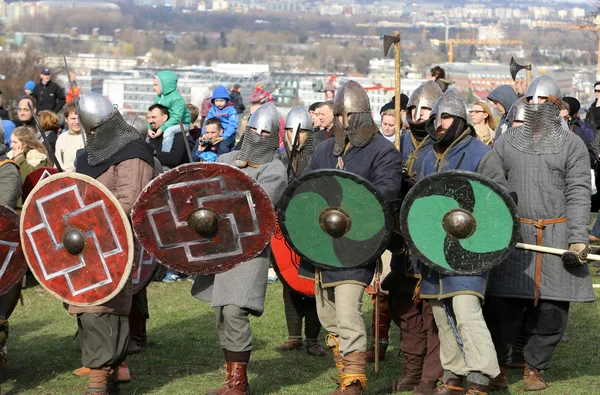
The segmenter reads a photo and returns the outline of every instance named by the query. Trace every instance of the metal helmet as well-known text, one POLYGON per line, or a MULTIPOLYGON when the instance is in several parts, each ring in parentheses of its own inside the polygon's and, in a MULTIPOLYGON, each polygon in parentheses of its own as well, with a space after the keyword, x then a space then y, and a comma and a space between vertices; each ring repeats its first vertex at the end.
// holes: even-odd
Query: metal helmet
POLYGON ((547 75, 542 75, 531 82, 526 91, 525 98, 531 98, 530 103, 534 104, 538 104, 538 97, 548 97, 553 96, 559 99, 562 97, 559 85, 553 78, 547 75))
POLYGON ((507 114, 506 120, 509 127, 511 127, 513 122, 518 121, 525 122, 525 105, 526 107, 525 97, 521 97, 516 101, 514 103, 510 108, 507 114))
POLYGON ((357 113, 371 113, 371 108, 369 99, 367 93, 361 85, 353 80, 349 80, 338 89, 334 97, 333 106, 333 112, 334 116, 342 115, 342 125, 345 130, 349 127, 348 114, 357 113))
POLYGON ((300 106, 296 106, 290 110, 285 120, 284 129, 292 129, 292 134, 291 141, 287 140, 287 132, 285 136, 286 141, 291 145, 296 141, 297 135, 300 130, 304 130, 311 131, 313 127, 312 119, 309 113, 304 107, 300 106))
POLYGON ((96 128, 100 124, 107 119, 107 118, 112 112, 116 111, 115 106, 106 98, 100 94, 92 92, 84 92, 80 97, 78 103, 80 123, 86 131, 89 131, 96 128))
POLYGON ((430 80, 418 87, 412 94, 409 99, 407 106, 407 119, 410 123, 416 121, 413 116, 418 117, 422 108, 426 108, 433 109, 433 107, 436 102, 443 93, 438 84, 430 80), (411 107, 415 109, 414 116, 411 107))
POLYGON ((264 131, 277 134, 279 133, 280 121, 280 116, 276 106, 271 102, 262 105, 256 109, 248 121, 247 127, 254 128, 256 129, 256 133, 260 135, 264 131))
POLYGON ((146 117, 140 116, 135 116, 131 115, 124 118, 125 122, 131 126, 135 128, 142 137, 146 137, 148 130, 148 124, 146 120, 146 117))
POLYGON ((431 112, 430 117, 435 115, 434 127, 437 129, 441 124, 442 114, 447 114, 456 117, 462 118, 466 122, 468 122, 466 109, 464 101, 453 91, 448 91, 441 95, 434 105, 431 112))

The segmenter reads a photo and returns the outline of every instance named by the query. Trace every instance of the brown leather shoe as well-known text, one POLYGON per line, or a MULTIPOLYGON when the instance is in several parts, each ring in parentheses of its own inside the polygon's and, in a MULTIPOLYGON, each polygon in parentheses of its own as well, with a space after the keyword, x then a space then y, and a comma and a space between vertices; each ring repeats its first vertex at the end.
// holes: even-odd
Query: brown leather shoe
POLYGON ((289 351, 298 350, 302 349, 303 345, 303 344, 302 340, 290 340, 275 348, 276 351, 289 351))
POLYGON ((530 366, 526 365, 524 369, 524 379, 523 377, 524 385, 524 391, 537 391, 546 389, 548 386, 543 379, 539 370, 530 367, 530 366))
POLYGON ((231 374, 231 362, 226 362, 226 380, 225 384, 221 387, 216 389, 210 389, 206 390, 205 394, 208 395, 221 395, 226 391, 233 385, 231 381, 233 376, 231 374))
POLYGON ((507 365, 500 365, 500 374, 494 378, 491 379, 489 383, 489 391, 498 391, 505 390, 509 388, 507 381, 507 375, 509 368, 507 365))
POLYGON ((437 387, 437 382, 427 381, 421 381, 419 385, 415 390, 412 395, 433 395, 435 390, 437 387))
POLYGON ((525 367, 526 363, 524 359, 523 351, 515 351, 511 352, 511 362, 507 364, 508 367, 521 369, 525 367))
POLYGON ((124 383, 129 382, 131 381, 131 377, 129 369, 125 361, 118 367, 117 372, 117 382, 120 383, 124 383))
POLYGON ((306 350, 307 353, 312 356, 319 357, 323 357, 323 356, 327 355, 327 352, 320 346, 318 342, 314 341, 309 342, 307 341, 305 346, 306 350))
MULTIPOLYGON (((388 347, 388 344, 384 344, 380 343, 379 346, 378 350, 379 354, 379 361, 384 361, 385 359, 386 352, 388 347)), ((371 363, 374 362, 375 358, 375 348, 373 345, 366 353, 366 361, 371 363)))
POLYGON ((239 362, 231 362, 231 387, 221 394, 224 395, 250 395, 250 389, 247 377, 247 363, 239 362))
POLYGON ((80 377, 89 376, 90 370, 89 368, 85 367, 81 367, 77 369, 75 369, 72 373, 73 375, 80 376, 80 377))
POLYGON ((467 395, 488 395, 489 391, 489 387, 485 385, 477 384, 472 382, 468 382, 468 391, 464 394, 467 395))
POLYGON ((137 341, 137 340, 130 337, 127 347, 127 354, 131 355, 141 353, 142 349, 141 341, 137 341))
POLYGON ((362 395, 364 394, 364 390, 360 382, 354 381, 356 382, 354 382, 350 384, 342 391, 340 386, 333 392, 328 395, 362 395))
POLYGON ((449 379, 444 383, 440 385, 434 390, 433 394, 438 395, 464 395, 463 380, 462 378, 449 379))

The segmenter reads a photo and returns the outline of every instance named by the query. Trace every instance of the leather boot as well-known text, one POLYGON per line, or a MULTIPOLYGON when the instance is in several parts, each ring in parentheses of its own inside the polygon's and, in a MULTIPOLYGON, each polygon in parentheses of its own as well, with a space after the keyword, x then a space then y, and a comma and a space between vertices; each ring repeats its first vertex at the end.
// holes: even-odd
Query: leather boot
MULTIPOLYGON (((412 356, 404 353, 403 373, 399 378, 394 381, 392 385, 381 390, 377 393, 384 394, 392 394, 398 392, 413 391, 421 382, 422 366, 423 358, 419 356, 412 356)), ((435 389, 436 385, 432 388, 435 389)))
MULTIPOLYGON (((90 369, 89 375, 89 379, 88 388, 85 394, 96 395, 109 395, 109 376, 114 375, 114 370, 109 367, 97 369, 90 369)), ((113 382, 111 379, 111 386, 115 384, 113 382)))
POLYGON ((508 367, 513 368, 524 368, 526 365, 524 358, 523 350, 513 350, 511 353, 511 360, 507 365, 508 367))
POLYGON ((147 342, 146 325, 146 319, 144 315, 134 306, 132 306, 129 316, 130 331, 127 349, 127 353, 131 355, 134 354, 140 353, 147 342))
POLYGON ((489 391, 489 387, 485 385, 479 384, 474 383, 469 381, 468 384, 468 391, 464 394, 467 395, 488 395, 489 391))
POLYGON ((524 379, 523 377, 524 385, 524 391, 537 391, 546 389, 548 386, 543 379, 539 370, 533 368, 528 365, 526 365, 524 369, 524 379))
POLYGON ((226 380, 225 385, 221 387, 216 389, 210 389, 206 390, 206 395, 221 395, 226 391, 233 386, 232 381, 233 375, 231 374, 232 372, 232 363, 230 362, 226 362, 226 380))
POLYGON ((360 383, 355 381, 356 382, 353 382, 347 386, 342 391, 341 387, 339 387, 333 392, 328 395, 363 395, 364 393, 364 389, 360 383))
POLYGON ((325 343, 326 347, 332 350, 334 360, 338 375, 337 379, 332 377, 333 381, 339 385, 341 378, 343 374, 343 365, 342 358, 341 354, 339 350, 339 342, 338 337, 334 336, 328 333, 325 338, 325 343))
POLYGON ((438 395, 463 395, 464 393, 463 382, 463 378, 451 378, 444 383, 439 386, 434 390, 433 394, 438 395))
POLYGON ((307 340, 305 344, 306 351, 309 355, 319 357, 325 356, 327 353, 319 344, 317 340, 307 340))
POLYGON ((429 381, 421 381, 419 385, 414 391, 412 395, 433 395, 435 390, 437 387, 437 382, 429 381))
POLYGON ((367 378, 365 374, 366 358, 366 352, 355 352, 342 357, 343 373, 341 377, 339 390, 341 394, 348 395, 362 395, 366 389, 367 385, 367 378))
POLYGON ((508 365, 500 365, 500 374, 494 378, 491 379, 489 383, 489 391, 498 391, 505 390, 509 388, 507 381, 507 376, 509 369, 508 365))
MULTIPOLYGON (((379 342, 378 353, 379 351, 379 359, 380 361, 384 361, 389 342, 386 338, 385 340, 379 342)), ((373 345, 366 353, 366 360, 371 363, 374 362, 375 358, 375 346, 373 345)))
POLYGON ((118 377, 119 375, 120 366, 115 369, 116 370, 111 370, 108 377, 107 386, 108 395, 119 395, 121 394, 119 386, 120 382, 118 377))
POLYGON ((277 351, 287 351, 300 350, 303 346, 303 341, 300 339, 291 339, 274 349, 277 351))
POLYGON ((231 387, 226 390, 222 395, 250 395, 250 389, 247 376, 247 362, 231 362, 231 387))
MULTIPOLYGON (((125 360, 119 367, 117 371, 117 380, 121 383, 131 382, 131 377, 130 372, 125 360)), ((82 377, 90 375, 90 369, 86 367, 80 367, 72 372, 74 375, 82 377)))

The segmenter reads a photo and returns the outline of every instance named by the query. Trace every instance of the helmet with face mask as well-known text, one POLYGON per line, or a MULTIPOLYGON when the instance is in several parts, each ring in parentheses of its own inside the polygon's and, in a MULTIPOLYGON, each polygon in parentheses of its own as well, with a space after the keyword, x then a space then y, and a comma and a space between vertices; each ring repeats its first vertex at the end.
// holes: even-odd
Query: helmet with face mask
POLYGON ((421 140, 427 136, 427 132, 425 129, 425 123, 428 119, 418 122, 422 108, 432 109, 435 103, 443 93, 439 85, 432 81, 428 81, 417 88, 410 97, 407 106, 407 121, 413 134, 417 140, 421 140))
POLYGON ((285 130, 292 129, 291 141, 286 132, 284 137, 287 149, 291 151, 292 147, 298 137, 298 141, 296 149, 300 150, 307 141, 299 142, 299 131, 307 131, 309 134, 309 139, 313 128, 312 118, 306 109, 300 105, 291 109, 286 118, 284 126, 285 130))
POLYGON ((569 128, 564 128, 560 112, 562 105, 560 87, 552 77, 544 75, 535 79, 528 87, 525 95, 526 101, 524 107, 525 114, 524 119, 525 123, 523 127, 509 128, 506 132, 506 141, 517 150, 530 154, 555 154, 561 152, 570 133, 569 128))
MULTIPOLYGON (((467 114, 464 101, 454 92, 448 91, 437 100, 432 109, 429 119, 426 124, 426 130, 434 144, 449 145, 463 133, 466 127, 470 127, 467 122, 467 114), (453 117, 452 125, 448 128, 442 136, 438 138, 437 131, 442 124, 442 119, 448 117, 453 117)), ((472 133, 475 133, 473 129, 472 133)))
POLYGON ((106 98, 99 94, 91 92, 86 92, 80 95, 78 103, 79 116, 81 124, 86 133, 86 149, 88 153, 88 164, 94 166, 107 160, 123 148, 129 143, 134 140, 141 139, 140 135, 135 128, 127 123, 114 105, 106 98))
POLYGON ((509 126, 512 126, 513 122, 517 121, 521 122, 525 122, 525 113, 526 101, 525 97, 521 97, 511 106, 507 114, 506 122, 509 126))
POLYGON ((247 166, 258 167, 272 161, 279 144, 280 117, 277 108, 272 102, 268 102, 255 110, 248 122, 239 155, 236 161, 236 166, 242 168, 247 166), (263 133, 269 134, 263 137, 263 133))
POLYGON ((335 95, 333 103, 333 112, 334 116, 342 116, 342 120, 341 125, 344 129, 348 129, 349 125, 348 115, 354 113, 371 113, 371 109, 369 99, 367 93, 361 85, 354 81, 350 80, 342 85, 338 90, 335 95))

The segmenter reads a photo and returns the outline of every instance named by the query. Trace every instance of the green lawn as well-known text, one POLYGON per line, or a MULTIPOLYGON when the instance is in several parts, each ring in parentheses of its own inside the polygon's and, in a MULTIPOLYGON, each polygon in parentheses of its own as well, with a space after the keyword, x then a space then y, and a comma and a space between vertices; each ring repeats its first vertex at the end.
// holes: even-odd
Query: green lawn
MULTIPOLYGON (((218 347, 214 325, 214 315, 208 304, 197 301, 189 295, 190 282, 167 284, 153 282, 149 287, 150 318, 148 325, 150 346, 139 355, 128 358, 133 379, 131 383, 121 386, 123 394, 204 394, 205 389, 220 386, 224 377, 223 360, 218 347)), ((80 365, 80 352, 74 336, 76 327, 75 319, 68 315, 60 302, 35 286, 24 291, 25 305, 19 305, 10 320, 9 364, 3 373, 2 394, 83 394, 88 380, 72 376, 71 371, 80 365)), ((320 358, 309 357, 305 352, 294 351, 283 355, 272 349, 287 339, 280 283, 269 285, 265 313, 261 318, 252 318, 255 350, 249 367, 252 394, 328 394, 336 387, 329 378, 335 374, 331 356, 320 358)), ((554 358, 553 368, 546 375, 551 387, 542 395, 589 394, 600 394, 600 321, 596 304, 579 304, 572 307, 567 333, 569 341, 560 345, 554 358)), ((401 372, 401 359, 398 355, 399 329, 393 325, 391 346, 378 376, 370 365, 368 369, 369 393, 386 386, 401 372)), ((525 393, 521 390, 521 371, 513 370, 509 378, 511 394, 525 393)), ((371 304, 365 296, 364 318, 370 323, 371 304)))

